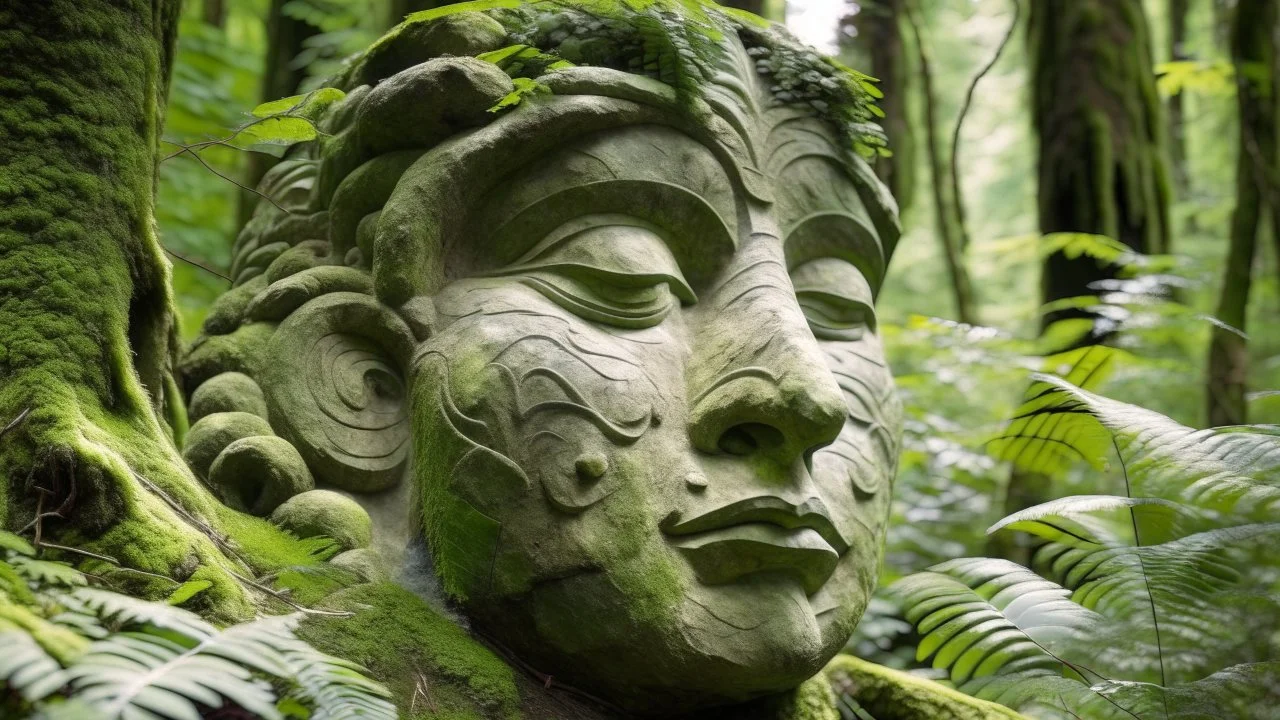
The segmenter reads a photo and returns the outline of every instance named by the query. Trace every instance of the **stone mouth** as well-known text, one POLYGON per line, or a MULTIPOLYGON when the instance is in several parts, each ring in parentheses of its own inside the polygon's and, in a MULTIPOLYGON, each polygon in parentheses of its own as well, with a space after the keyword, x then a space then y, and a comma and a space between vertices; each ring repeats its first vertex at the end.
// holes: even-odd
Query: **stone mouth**
POLYGON ((849 544, 838 531, 827 508, 820 498, 810 497, 798 503, 773 495, 761 495, 732 502, 696 514, 689 519, 681 519, 679 515, 673 515, 663 522, 661 529, 666 535, 678 537, 703 533, 746 524, 763 524, 787 531, 808 529, 825 541, 826 548, 840 556, 849 550, 849 544))
POLYGON ((796 577, 802 584, 807 594, 817 592, 833 574, 841 555, 818 531, 810 527, 785 528, 772 522, 749 522, 673 537, 670 542, 686 558, 700 581, 708 585, 720 585, 738 581, 750 576, 765 573, 780 573, 796 577))

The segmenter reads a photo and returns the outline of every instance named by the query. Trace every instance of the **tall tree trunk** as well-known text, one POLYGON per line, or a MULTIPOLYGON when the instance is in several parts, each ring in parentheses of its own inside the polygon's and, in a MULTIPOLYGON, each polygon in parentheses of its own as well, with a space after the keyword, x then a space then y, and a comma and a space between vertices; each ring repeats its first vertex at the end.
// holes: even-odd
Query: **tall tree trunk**
MULTIPOLYGON (((1190 190, 1190 178, 1188 173, 1184 121, 1184 93, 1180 92, 1169 97, 1167 104, 1171 174, 1178 197, 1185 198, 1190 190)), ((1184 61, 1190 59, 1186 49, 1187 33, 1187 22, 1192 0, 1169 0, 1168 10, 1169 40, 1169 56, 1172 61, 1184 61)))
POLYGON ((1240 124, 1236 174, 1236 206, 1233 214, 1222 288, 1216 314, 1217 318, 1240 333, 1214 326, 1209 355, 1207 402, 1209 424, 1214 426, 1240 424, 1247 422, 1245 395, 1248 371, 1248 349, 1245 337, 1247 310, 1262 210, 1270 204, 1274 219, 1278 211, 1271 185, 1271 177, 1280 160, 1277 150, 1280 118, 1272 85, 1277 66, 1276 28, 1279 0, 1241 0, 1237 6, 1232 35, 1232 54, 1236 70, 1240 124), (1250 68, 1269 68, 1271 77, 1261 77, 1250 68))
MULTIPOLYGON (((261 90, 261 101, 266 102, 295 94, 306 77, 306 68, 294 66, 294 60, 302 51, 306 40, 320 33, 320 29, 308 23, 285 14, 284 8, 291 0, 271 0, 266 20, 267 26, 267 46, 261 90)), ((256 187, 268 170, 279 161, 274 157, 263 153, 249 153, 243 183, 249 187, 256 187)), ((242 191, 240 195, 238 227, 242 227, 252 215, 260 198, 253 193, 242 191)))
MULTIPOLYGON (((216 567, 225 560, 208 537, 186 525, 159 491, 197 517, 212 515, 215 505, 184 465, 165 426, 179 429, 186 420, 172 370, 177 347, 168 265, 155 232, 153 216, 156 158, 179 8, 177 0, 10 0, 0 5, 0 56, 5 58, 0 97, 0 241, 0 427, 9 426, 0 441, 0 526, 33 534, 46 550, 61 542, 110 557, 127 566, 184 580, 199 566, 216 567)), ((223 573, 216 595, 248 610, 239 587, 223 573)))
MULTIPOLYGON (((1164 146, 1164 121, 1154 82, 1150 38, 1141 0, 1033 0, 1030 4, 1028 54, 1032 65, 1033 123, 1039 142, 1039 223, 1042 234, 1069 232, 1106 235, 1143 254, 1169 251, 1169 188, 1164 146)), ((1086 257, 1070 259, 1058 252, 1047 259, 1042 274, 1042 301, 1047 302, 1091 294, 1090 284, 1114 276, 1114 270, 1086 257)), ((1050 480, 1043 475, 1014 470, 1007 485, 1004 512, 1008 514, 1050 500, 1050 480)), ((1024 564, 1029 561, 1028 548, 996 540, 988 550, 1024 564)), ((1085 310, 1046 314, 1042 326, 1071 317, 1095 318, 1085 310)), ((1104 339, 1095 333, 1090 342, 1104 339)))
POLYGON ((949 172, 940 141, 936 108, 937 104, 929 55, 923 41, 919 18, 910 7, 906 7, 906 15, 916 46, 925 113, 925 130, 926 149, 929 162, 935 212, 936 226, 950 279, 957 320, 970 324, 977 324, 973 290, 963 255, 957 224, 954 200, 950 195, 949 172))
POLYGON ((884 181, 903 210, 909 206, 913 196, 915 150, 907 108, 907 87, 909 71, 902 26, 904 0, 865 0, 854 20, 859 45, 865 53, 868 73, 879 80, 884 97, 879 104, 886 115, 881 121, 894 156, 878 158, 875 165, 876 174, 884 181))
MULTIPOLYGON (((1161 253, 1170 250, 1168 173, 1164 145, 1164 124, 1155 86, 1148 28, 1141 0, 1037 0, 1030 5, 1029 44, 1032 73, 1034 127, 1039 140, 1039 225, 1042 233, 1076 232, 1106 235, 1141 253, 1161 253)), ((1115 274, 1090 258, 1068 259, 1060 253, 1048 258, 1043 271, 1042 299, 1046 302, 1089 294, 1089 284, 1115 274)), ((1045 319, 1050 323, 1064 315, 1056 315, 1045 319)))

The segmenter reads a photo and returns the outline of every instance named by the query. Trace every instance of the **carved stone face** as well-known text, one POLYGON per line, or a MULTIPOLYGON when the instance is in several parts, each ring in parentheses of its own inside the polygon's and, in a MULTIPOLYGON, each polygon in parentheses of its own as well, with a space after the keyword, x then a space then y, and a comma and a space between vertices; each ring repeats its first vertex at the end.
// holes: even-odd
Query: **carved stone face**
POLYGON ((772 180, 777 200, 767 204, 739 194, 711 150, 672 128, 642 125, 587 135, 515 174, 487 197, 473 216, 487 220, 466 247, 444 262, 475 269, 435 295, 436 333, 417 348, 412 365, 418 468, 437 568, 480 625, 538 666, 559 667, 645 706, 660 701, 678 705, 709 693, 745 695, 791 687, 813 673, 843 645, 867 601, 875 578, 896 447, 891 382, 876 329, 870 283, 849 257, 859 252, 858 191, 826 160, 805 156, 786 163, 772 180), (668 223, 662 217, 714 217, 722 222, 668 223), (555 201, 567 192, 578 195, 570 207, 555 201))
POLYGON ((893 238, 881 237, 887 215, 874 180, 811 109, 775 103, 737 44, 727 71, 692 113, 661 83, 601 68, 576 68, 543 78, 554 95, 409 156, 390 142, 338 185, 326 207, 331 258, 346 257, 348 267, 323 266, 264 283, 246 312, 252 320, 277 321, 259 375, 273 430, 293 443, 320 483, 349 491, 374 517, 375 546, 403 546, 406 532, 425 534, 435 574, 479 630, 534 667, 636 710, 661 711, 736 701, 793 687, 816 671, 843 646, 865 607, 876 577, 901 423, 872 307, 893 238))

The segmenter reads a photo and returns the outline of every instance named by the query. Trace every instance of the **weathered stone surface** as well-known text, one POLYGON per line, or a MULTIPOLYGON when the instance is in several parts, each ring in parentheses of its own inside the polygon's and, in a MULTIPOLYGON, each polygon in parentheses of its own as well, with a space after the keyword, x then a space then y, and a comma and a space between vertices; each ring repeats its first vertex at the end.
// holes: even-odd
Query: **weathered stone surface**
MULTIPOLYGON (((835 720, 832 690, 822 677, 805 684, 845 643, 873 591, 902 423, 873 309, 898 233, 894 203, 851 147, 863 117, 856 83, 773 31, 715 11, 658 29, 621 2, 607 24, 567 7, 512 4, 499 10, 422 16, 392 32, 336 82, 352 93, 321 121, 326 137, 291 153, 289 187, 309 188, 308 217, 325 217, 325 243, 306 246, 283 218, 262 209, 236 246, 240 298, 212 330, 260 328, 238 355, 229 343, 198 346, 184 369, 200 383, 217 372, 244 371, 262 387, 273 436, 241 441, 245 448, 292 447, 319 484, 351 495, 315 489, 281 503, 272 519, 301 536, 333 535, 347 550, 332 561, 365 579, 396 579, 362 594, 382 617, 405 608, 434 619, 402 586, 426 597, 446 596, 474 627, 532 667, 639 714, 695 713, 730 705, 723 717, 835 720), (691 53, 648 58, 654 32, 674 32, 691 53), (782 93, 774 76, 801 65, 817 79, 782 93), (672 63, 698 63, 670 85, 672 63)), ((288 478, 247 499, 238 485, 230 496, 259 511, 288 478)), ((412 668, 387 666, 393 686, 412 693, 412 668)), ((375 629, 349 640, 363 652, 381 651, 375 629)), ((514 700, 480 701, 491 718, 514 700)))
POLYGON ((191 422, 197 422, 201 419, 214 413, 235 412, 245 412, 267 420, 267 409, 265 399, 261 389, 253 379, 243 373, 229 372, 215 376, 201 385, 193 394, 188 409, 188 416, 191 422))
MULTIPOLYGON (((275 509, 270 516, 273 522, 303 538, 325 536, 333 539, 345 550, 368 547, 372 536, 372 527, 369 515, 359 503, 347 496, 328 490, 311 490, 294 496, 275 509)), ((372 569, 373 557, 356 555, 347 557, 344 562, 372 569)))
POLYGON ((200 478, 207 478, 210 468, 218 456, 227 446, 236 441, 247 437, 273 435, 272 428, 264 417, 246 412, 218 412, 206 416, 193 424, 187 435, 182 456, 200 478))
POLYGON ((230 443, 214 460, 208 475, 210 485, 225 503, 241 511, 260 516, 270 513, 287 500, 314 488, 314 480, 304 461, 293 446, 281 437, 263 435, 243 438, 230 443))
POLYGON ((430 147, 459 130, 479 125, 492 115, 487 111, 514 89, 511 79, 493 64, 469 57, 445 57, 431 60, 396 74, 375 87, 361 105, 355 122, 362 151, 370 156, 392 151, 430 147))
POLYGON ((377 551, 369 548, 356 548, 342 552, 331 559, 331 564, 349 571, 356 575, 360 580, 367 582, 381 582, 389 579, 383 558, 377 551))

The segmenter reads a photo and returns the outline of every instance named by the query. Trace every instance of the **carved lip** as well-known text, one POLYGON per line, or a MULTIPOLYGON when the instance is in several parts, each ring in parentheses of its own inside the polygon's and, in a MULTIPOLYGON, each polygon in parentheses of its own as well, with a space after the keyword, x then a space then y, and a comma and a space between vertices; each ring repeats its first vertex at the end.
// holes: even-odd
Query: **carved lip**
POLYGON ((832 575, 841 557, 816 530, 807 527, 788 529, 766 522, 748 522, 723 528, 675 538, 671 543, 687 560, 700 581, 708 585, 722 585, 763 573, 779 573, 792 576, 799 580, 808 595, 817 592, 832 575))
POLYGON ((842 555, 849 549, 849 545, 837 530, 824 503, 818 497, 811 497, 797 504, 775 495, 765 495, 751 497, 726 504, 685 520, 680 520, 678 516, 673 516, 663 523, 662 529, 667 535, 684 536, 724 529, 747 524, 765 524, 792 531, 806 529, 816 532, 836 555, 842 555))

